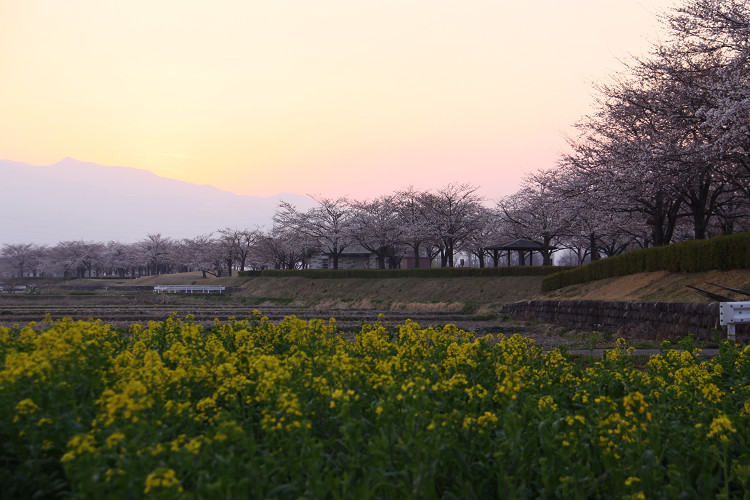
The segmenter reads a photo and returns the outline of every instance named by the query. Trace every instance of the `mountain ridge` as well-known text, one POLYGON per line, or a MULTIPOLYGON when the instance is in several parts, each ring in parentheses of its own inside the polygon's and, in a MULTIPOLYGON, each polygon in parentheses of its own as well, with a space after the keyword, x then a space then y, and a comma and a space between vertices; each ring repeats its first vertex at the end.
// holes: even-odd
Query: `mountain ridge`
POLYGON ((23 243, 51 244, 72 240, 134 242, 156 233, 179 239, 193 237, 227 227, 242 229, 260 227, 271 228, 273 215, 281 200, 287 201, 305 210, 316 203, 307 196, 291 193, 281 193, 268 197, 238 195, 207 184, 201 185, 161 176, 147 170, 121 166, 107 166, 65 158, 53 165, 36 165, 8 160, 0 160, 0 202, 6 208, 0 211, 0 244, 23 243))

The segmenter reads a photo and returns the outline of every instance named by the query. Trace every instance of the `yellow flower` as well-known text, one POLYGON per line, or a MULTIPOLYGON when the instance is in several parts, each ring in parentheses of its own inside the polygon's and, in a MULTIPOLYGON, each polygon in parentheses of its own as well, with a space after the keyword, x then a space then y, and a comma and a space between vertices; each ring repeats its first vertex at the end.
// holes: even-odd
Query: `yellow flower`
POLYGON ((471 427, 476 421, 477 420, 472 417, 468 416, 465 416, 463 422, 462 426, 465 430, 469 430, 471 427))
POLYGON ((109 436, 106 440, 106 447, 109 449, 116 447, 120 442, 124 440, 126 436, 120 432, 115 432, 109 436))
POLYGON ((720 402, 724 395, 722 391, 713 383, 708 383, 702 390, 703 397, 710 403, 714 404, 720 402))
POLYGON ((586 418, 580 415, 576 415, 574 416, 566 416, 565 421, 566 419, 566 423, 570 426, 573 426, 577 422, 583 425, 587 424, 586 423, 586 418))
POLYGON ((177 492, 183 492, 183 488, 181 487, 179 479, 177 479, 175 471, 172 469, 159 468, 147 476, 145 483, 144 493, 147 494, 154 490, 163 489, 168 489, 176 487, 177 492))
POLYGON ((67 444, 68 452, 64 454, 60 461, 64 462, 72 460, 78 455, 89 452, 95 452, 96 450, 94 445, 95 441, 93 436, 89 434, 79 434, 72 437, 67 444))
POLYGON ((477 419, 477 422, 480 426, 485 427, 496 424, 498 421, 498 417, 493 413, 485 410, 484 414, 477 419))
POLYGON ((551 409, 553 411, 557 411, 557 406, 554 401, 553 397, 549 395, 546 395, 538 400, 538 409, 543 410, 547 408, 551 409))
POLYGON ((16 412, 20 415, 29 415, 37 411, 39 408, 32 399, 28 398, 27 399, 21 400, 15 407, 16 412))
POLYGON ((726 433, 736 433, 736 430, 733 426, 729 418, 725 414, 721 414, 712 420, 707 438, 718 436, 723 443, 727 443, 729 440, 726 433))

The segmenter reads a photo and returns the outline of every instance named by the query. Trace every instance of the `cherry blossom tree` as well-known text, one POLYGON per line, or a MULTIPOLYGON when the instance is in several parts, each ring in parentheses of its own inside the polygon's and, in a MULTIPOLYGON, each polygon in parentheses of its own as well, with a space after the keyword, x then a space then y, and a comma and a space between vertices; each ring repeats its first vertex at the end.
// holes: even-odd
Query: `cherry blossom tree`
POLYGON ((136 243, 135 247, 140 259, 146 266, 149 272, 157 276, 164 271, 169 269, 172 263, 172 254, 174 247, 174 239, 162 236, 159 232, 155 234, 149 234, 142 240, 136 243))
POLYGON ((527 176, 518 192, 501 200, 498 204, 499 217, 516 238, 523 238, 535 241, 542 246, 541 252, 543 259, 543 265, 552 265, 552 255, 557 249, 563 238, 575 224, 575 213, 568 209, 558 195, 559 191, 557 184, 560 180, 560 171, 555 169, 541 171, 527 176))
POLYGON ((4 244, 0 252, 0 265, 2 268, 2 274, 15 277, 38 276, 45 253, 46 246, 30 243, 20 244, 4 244))
POLYGON ((176 246, 180 248, 181 261, 190 268, 201 271, 203 278, 207 278, 207 274, 217 277, 223 276, 224 270, 228 268, 226 248, 222 245, 220 241, 211 234, 204 234, 192 238, 184 239, 176 246))
POLYGON ((322 197, 312 197, 319 204, 305 212, 299 212, 293 205, 282 201, 274 216, 274 223, 281 228, 295 232, 307 239, 314 240, 321 251, 331 256, 333 269, 338 269, 339 258, 347 247, 351 246, 354 241, 352 224, 353 212, 351 208, 351 202, 345 197, 335 199, 322 197))
POLYGON ((454 267, 454 254, 481 225, 483 213, 481 209, 483 199, 476 194, 477 187, 467 184, 458 184, 452 183, 433 192, 425 192, 420 200, 427 222, 441 255, 441 267, 454 267))
MULTIPOLYGON (((482 268, 487 266, 487 258, 490 257, 487 247, 491 246, 497 243, 502 236, 498 222, 500 218, 499 214, 496 209, 479 206, 479 216, 476 221, 476 228, 463 243, 463 249, 468 253, 477 259, 478 266, 482 268)), ((493 264, 497 267, 497 261, 493 264)))
POLYGON ((258 230, 241 229, 235 229, 227 227, 218 231, 219 235, 219 242, 224 253, 223 257, 226 262, 229 276, 232 276, 232 270, 235 266, 239 270, 244 270, 247 264, 247 259, 255 244, 258 236, 258 230))
POLYGON ((703 77, 702 91, 706 98, 695 114, 701 127, 712 139, 706 152, 706 156, 719 164, 727 178, 740 191, 750 198, 750 6, 747 2, 731 0, 690 0, 683 3, 663 18, 671 36, 661 51, 671 53, 673 58, 684 61, 683 66, 690 68, 701 68, 700 75, 709 74, 710 78, 703 77))
POLYGON ((118 276, 123 279, 129 271, 133 276, 134 274, 132 271, 136 260, 133 245, 126 244, 115 241, 110 241, 105 245, 104 252, 104 262, 109 274, 118 276))
POLYGON ((399 248, 406 232, 399 221, 397 199, 394 195, 387 195, 372 200, 356 201, 350 203, 353 210, 351 221, 352 234, 354 238, 362 247, 376 255, 379 268, 393 268, 397 266, 400 260, 399 248))
POLYGON ((401 243, 411 251, 415 267, 420 267, 420 257, 427 252, 429 244, 434 237, 430 227, 427 210, 423 202, 428 198, 426 194, 411 187, 395 193, 396 216, 401 230, 401 243))
POLYGON ((662 17, 666 31, 666 40, 653 45, 648 56, 634 59, 611 83, 597 86, 596 112, 579 123, 580 136, 571 142, 572 153, 563 158, 562 163, 589 177, 598 190, 607 190, 618 202, 617 209, 643 218, 650 229, 650 245, 670 244, 684 216, 692 222, 692 238, 704 238, 713 218, 728 211, 721 205, 735 198, 733 192, 747 192, 748 156, 750 137, 748 131, 750 100, 748 57, 748 7, 745 2, 726 0, 688 0, 662 17))

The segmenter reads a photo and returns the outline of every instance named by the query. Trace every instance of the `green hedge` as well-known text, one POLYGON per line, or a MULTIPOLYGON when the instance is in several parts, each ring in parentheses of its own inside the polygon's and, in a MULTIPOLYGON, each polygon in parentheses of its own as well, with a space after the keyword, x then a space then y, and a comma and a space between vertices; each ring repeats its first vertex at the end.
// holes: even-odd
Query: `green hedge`
POLYGON ((674 272, 699 272, 715 270, 750 269, 750 232, 718 237, 707 240, 693 240, 665 246, 639 250, 597 261, 562 272, 555 273, 544 278, 541 291, 545 292, 571 285, 624 275, 663 270, 674 272))
POLYGON ((257 277, 261 276, 262 271, 256 270, 249 270, 245 271, 237 271, 237 276, 242 277, 257 277))
POLYGON ((270 277, 302 277, 312 279, 332 279, 355 278, 375 279, 398 278, 445 278, 468 277, 497 277, 520 276, 545 276, 559 271, 562 267, 546 266, 520 266, 518 267, 504 267, 468 268, 464 267, 442 268, 394 269, 341 269, 337 270, 327 269, 287 270, 243 271, 237 275, 251 277, 255 276, 270 277))

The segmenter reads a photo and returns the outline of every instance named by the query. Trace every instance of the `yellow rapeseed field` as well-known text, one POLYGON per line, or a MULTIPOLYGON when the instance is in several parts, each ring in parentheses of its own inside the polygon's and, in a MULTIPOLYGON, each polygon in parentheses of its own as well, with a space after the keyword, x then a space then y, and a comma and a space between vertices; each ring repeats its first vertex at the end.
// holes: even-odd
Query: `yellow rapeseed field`
POLYGON ((6 497, 141 498, 568 498, 677 498, 744 497, 750 490, 750 350, 725 343, 715 358, 705 361, 691 344, 651 357, 645 365, 634 366, 631 348, 621 342, 600 359, 571 357, 559 349, 545 354, 528 338, 498 334, 480 338, 449 325, 441 329, 425 328, 409 321, 394 328, 381 323, 365 325, 353 335, 342 335, 334 319, 304 321, 290 316, 276 325, 256 311, 248 317, 204 328, 178 316, 118 331, 98 321, 48 320, 14 328, 0 328, 0 477, 6 497))

